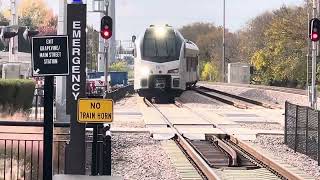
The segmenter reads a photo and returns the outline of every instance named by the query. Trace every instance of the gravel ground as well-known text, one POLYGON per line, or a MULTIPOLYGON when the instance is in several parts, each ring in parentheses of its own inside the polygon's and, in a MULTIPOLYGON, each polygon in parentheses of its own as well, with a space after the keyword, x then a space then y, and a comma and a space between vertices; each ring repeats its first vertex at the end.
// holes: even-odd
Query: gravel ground
POLYGON ((275 156, 279 157, 287 163, 299 168, 300 169, 319 180, 320 180, 320 168, 318 165, 317 161, 316 161, 312 159, 307 156, 300 153, 296 153, 291 149, 284 145, 284 140, 283 136, 259 136, 253 143, 259 147, 265 150, 275 156))
POLYGON ((268 124, 262 123, 258 123, 256 124, 240 124, 240 126, 244 128, 248 128, 254 130, 258 129, 271 130, 284 130, 284 127, 280 125, 282 124, 268 124))
MULTIPOLYGON (((117 127, 126 128, 124 127, 131 128, 144 128, 145 126, 144 122, 142 118, 142 115, 122 115, 124 114, 119 115, 115 114, 115 116, 114 120, 112 124, 112 127, 117 127)), ((114 106, 115 112, 119 111, 121 112, 125 111, 129 111, 131 113, 137 113, 137 114, 141 113, 139 108, 138 105, 138 98, 140 98, 139 96, 135 94, 136 95, 129 96, 115 103, 115 108, 114 106)))
POLYGON ((204 96, 197 93, 193 91, 185 91, 179 98, 179 100, 191 107, 205 108, 212 109, 234 109, 235 107, 220 102, 204 96))
MULTIPOLYGON (((164 150, 160 142, 152 139, 148 133, 112 133, 112 176, 120 176, 127 180, 160 180, 169 179, 171 180, 180 179, 178 173, 171 163, 169 157, 164 150)), ((123 114, 119 115, 116 115, 111 127, 141 128, 145 126, 144 122, 141 115, 128 115, 123 114)), ((139 95, 132 95, 121 100, 115 103, 115 112, 122 112, 127 111, 136 113, 140 113, 138 101, 139 95)))
POLYGON ((123 133, 119 134, 117 133, 112 136, 113 145, 112 143, 112 176, 120 176, 128 180, 171 180, 180 179, 176 170, 171 163, 169 156, 165 152, 162 147, 160 141, 157 141, 150 138, 149 134, 135 134, 123 133))
POLYGON ((138 98, 140 97, 136 94, 132 95, 131 95, 124 98, 119 101, 118 100, 115 104, 115 108, 114 106, 115 109, 124 110, 127 108, 134 110, 139 111, 138 102, 138 98))
POLYGON ((287 101, 301 105, 308 106, 308 97, 304 95, 300 95, 296 94, 282 92, 276 91, 267 90, 251 88, 243 87, 228 86, 218 85, 210 85, 212 84, 208 85, 209 89, 211 87, 221 91, 223 91, 237 95, 238 95, 252 99, 269 103, 280 104, 281 106, 284 105, 285 101, 287 101))

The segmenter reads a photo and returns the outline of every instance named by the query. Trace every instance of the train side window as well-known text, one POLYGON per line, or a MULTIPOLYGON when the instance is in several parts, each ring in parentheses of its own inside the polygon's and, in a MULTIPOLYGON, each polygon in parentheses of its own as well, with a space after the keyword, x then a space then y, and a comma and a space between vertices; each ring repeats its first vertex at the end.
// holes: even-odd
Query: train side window
POLYGON ((195 71, 195 58, 192 58, 192 71, 195 71))
POLYGON ((196 60, 193 56, 190 60, 191 60, 190 65, 191 66, 190 71, 196 71, 196 60))
POLYGON ((187 72, 190 72, 191 71, 191 67, 192 59, 188 57, 187 58, 187 72))
POLYGON ((198 57, 195 57, 194 64, 194 71, 197 71, 198 67, 198 62, 199 64, 198 60, 199 62, 198 57))

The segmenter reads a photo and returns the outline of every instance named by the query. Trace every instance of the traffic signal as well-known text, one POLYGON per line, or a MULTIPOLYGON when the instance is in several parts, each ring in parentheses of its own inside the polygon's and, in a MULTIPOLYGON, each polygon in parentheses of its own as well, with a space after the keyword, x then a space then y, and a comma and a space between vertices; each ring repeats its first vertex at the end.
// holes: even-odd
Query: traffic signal
POLYGON ((109 39, 112 35, 112 18, 109 16, 104 16, 101 20, 101 26, 100 31, 101 37, 105 39, 109 39))
POLYGON ((318 18, 314 18, 310 20, 309 25, 309 36, 311 40, 312 41, 317 42, 315 41, 319 41, 320 37, 320 20, 318 18))
POLYGON ((23 36, 25 40, 29 40, 31 37, 36 36, 39 32, 40 31, 34 30, 30 30, 29 26, 28 28, 27 26, 24 32, 23 31, 23 36))

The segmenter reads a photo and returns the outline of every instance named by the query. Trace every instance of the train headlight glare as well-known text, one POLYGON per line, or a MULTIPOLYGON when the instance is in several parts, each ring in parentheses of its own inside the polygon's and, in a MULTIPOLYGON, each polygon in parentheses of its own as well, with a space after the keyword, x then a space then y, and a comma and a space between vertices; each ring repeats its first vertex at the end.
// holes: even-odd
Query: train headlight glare
POLYGON ((145 77, 149 75, 150 73, 150 69, 147 67, 142 67, 140 70, 141 75, 145 77))
POLYGON ((164 27, 156 27, 155 29, 155 33, 157 38, 163 38, 166 34, 167 31, 166 30, 164 27))

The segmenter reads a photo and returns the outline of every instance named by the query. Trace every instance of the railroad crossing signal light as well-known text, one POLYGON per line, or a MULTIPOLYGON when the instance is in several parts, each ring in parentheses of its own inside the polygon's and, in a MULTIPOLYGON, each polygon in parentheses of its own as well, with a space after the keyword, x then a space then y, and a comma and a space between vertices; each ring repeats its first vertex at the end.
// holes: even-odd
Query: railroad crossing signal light
POLYGON ((104 16, 101 20, 101 26, 100 31, 101 37, 105 39, 109 39, 112 35, 112 18, 109 16, 104 16))
POLYGON ((315 41, 319 41, 320 37, 320 20, 318 18, 314 18, 310 20, 309 25, 309 36, 311 40, 312 41, 317 42, 315 41))

